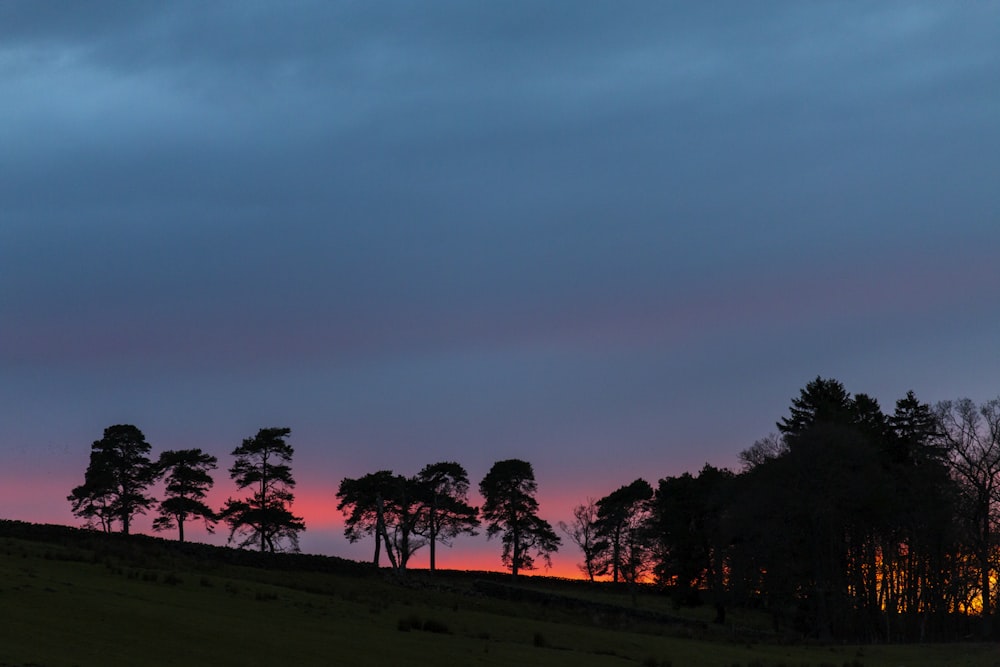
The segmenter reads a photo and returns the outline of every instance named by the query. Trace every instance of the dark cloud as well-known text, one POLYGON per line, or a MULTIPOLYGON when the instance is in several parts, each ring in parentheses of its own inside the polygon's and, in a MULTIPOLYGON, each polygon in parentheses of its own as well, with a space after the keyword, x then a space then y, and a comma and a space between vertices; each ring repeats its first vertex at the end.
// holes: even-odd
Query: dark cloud
POLYGON ((463 460, 475 477, 501 456, 524 455, 566 487, 604 476, 614 450, 618 482, 735 460, 735 453, 770 430, 800 386, 819 373, 880 397, 886 407, 912 387, 924 400, 996 393, 997 359, 988 352, 1000 329, 992 304, 1000 285, 995 263, 1000 101, 1000 14, 988 4, 699 3, 243 3, 2 3, 0 12, 0 332, 1 455, 32 439, 85 446, 109 422, 133 421, 164 439, 205 446, 221 455, 260 425, 292 425, 312 474, 333 478, 388 466, 411 472, 433 457, 463 460), (563 470, 568 451, 580 454, 573 474, 563 470))

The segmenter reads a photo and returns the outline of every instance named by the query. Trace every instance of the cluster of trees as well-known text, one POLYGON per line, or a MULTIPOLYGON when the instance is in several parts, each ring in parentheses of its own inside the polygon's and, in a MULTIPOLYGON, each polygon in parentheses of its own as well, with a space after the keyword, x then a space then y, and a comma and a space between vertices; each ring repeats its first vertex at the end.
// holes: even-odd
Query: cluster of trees
POLYGON ((241 547, 258 546, 261 551, 298 550, 298 533, 306 529, 302 518, 293 515, 290 508, 294 498, 292 488, 296 485, 289 466, 294 450, 285 440, 291 431, 287 428, 264 428, 252 438, 247 438, 231 453, 236 459, 229 472, 238 489, 249 493, 243 498, 229 498, 219 511, 213 510, 205 501, 214 481, 210 471, 217 469, 217 458, 198 449, 170 450, 162 452, 156 460, 150 458, 152 448, 141 431, 133 425, 122 424, 106 427, 102 439, 93 442, 83 484, 75 487, 67 498, 75 515, 83 519, 89 527, 111 532, 118 526, 127 535, 134 518, 152 509, 157 512, 152 527, 158 531, 178 528, 178 540, 184 541, 184 523, 201 520, 210 532, 220 520, 230 526, 230 540, 241 547), (164 497, 158 502, 149 491, 159 480, 164 480, 164 497))
POLYGON ((436 570, 436 543, 447 544, 461 534, 474 535, 482 521, 486 521, 488 538, 501 535, 503 564, 510 569, 515 578, 521 569, 533 569, 536 557, 549 562, 551 553, 558 549, 560 540, 548 522, 538 516, 537 485, 531 463, 516 459, 495 462, 478 487, 484 502, 481 509, 468 504, 469 479, 465 469, 456 462, 441 462, 428 465, 411 478, 386 470, 342 480, 337 493, 338 508, 345 516, 345 535, 353 543, 369 535, 375 537, 374 565, 378 568, 381 550, 384 544, 392 569, 402 573, 414 551, 428 544, 430 549, 429 570, 436 570))
POLYGON ((999 597, 994 585, 1000 560, 997 536, 1000 518, 1000 399, 977 406, 969 399, 942 402, 932 407, 909 393, 886 415, 876 400, 865 394, 850 395, 839 381, 817 377, 793 400, 789 414, 777 423, 778 433, 761 439, 739 455, 744 468, 739 474, 707 465, 698 473, 660 479, 655 489, 642 478, 596 501, 589 499, 575 508, 573 521, 562 528, 583 553, 581 571, 590 578, 609 574, 614 581, 650 580, 675 596, 679 604, 715 603, 720 621, 727 605, 768 609, 777 627, 827 640, 897 641, 964 636, 973 631, 972 620, 978 617, 983 636, 992 636, 991 615, 999 597))
MULTIPOLYGON (((291 470, 292 448, 287 442, 289 428, 264 428, 232 451, 235 460, 229 472, 238 489, 248 492, 243 498, 229 498, 217 512, 205 502, 214 482, 211 472, 217 468, 217 458, 198 449, 166 450, 154 461, 150 456, 152 447, 137 426, 123 424, 107 427, 101 439, 93 442, 83 484, 75 487, 67 498, 74 514, 83 519, 88 527, 110 533, 117 527, 127 535, 135 516, 155 510, 154 530, 178 529, 178 539, 183 542, 185 523, 201 520, 210 533, 220 521, 230 527, 229 542, 241 548, 255 547, 270 552, 299 549, 298 534, 305 529, 304 520, 291 512, 295 482, 291 470), (163 499, 152 497, 150 488, 163 479, 163 499)), ((503 564, 516 576, 521 569, 533 569, 536 557, 548 562, 561 541, 548 522, 538 516, 537 487, 531 463, 516 459, 496 462, 478 486, 485 503, 479 508, 468 504, 469 479, 466 470, 458 463, 445 461, 428 465, 411 478, 384 470, 355 479, 343 478, 336 496, 345 518, 345 535, 352 543, 373 535, 375 539, 374 564, 378 568, 383 545, 394 571, 403 573, 413 553, 429 544, 431 572, 436 569, 436 545, 450 545, 459 535, 474 535, 484 521, 488 537, 501 536, 503 564)))
MULTIPOLYGON (((762 438, 740 454, 740 473, 707 465, 698 473, 661 478, 655 487, 642 478, 574 508, 572 521, 558 525, 583 554, 580 571, 591 580, 601 577, 628 584, 651 582, 683 604, 714 603, 720 622, 729 606, 755 607, 771 612, 776 628, 826 640, 900 641, 963 636, 973 631, 973 618, 984 636, 993 637, 992 614, 1000 599, 996 584, 1000 567, 1000 398, 978 405, 967 399, 927 405, 908 392, 888 415, 869 394, 849 394, 839 381, 817 377, 793 399, 788 415, 777 422, 778 433, 762 438)), ((156 508, 155 529, 178 528, 181 540, 186 521, 227 522, 232 543, 267 551, 296 546, 305 523, 291 512, 293 480, 287 428, 264 429, 235 449, 230 476, 248 496, 229 499, 217 513, 204 503, 218 461, 200 450, 166 451, 154 462, 146 439, 134 425, 110 426, 92 448, 84 483, 69 494, 74 513, 108 532, 118 523, 126 534, 134 516, 156 508), (147 492, 160 479, 165 480, 164 498, 158 502, 147 492)), ((478 485, 483 507, 469 504, 469 475, 460 464, 448 461, 430 464, 411 477, 385 470, 341 481, 337 495, 349 541, 374 537, 374 564, 378 566, 383 548, 394 571, 403 572, 415 551, 428 545, 432 572, 436 567, 436 547, 485 527, 488 538, 500 536, 502 562, 514 575, 550 558, 562 542, 549 523, 538 516, 537 485, 530 462, 511 459, 496 462, 478 485)))

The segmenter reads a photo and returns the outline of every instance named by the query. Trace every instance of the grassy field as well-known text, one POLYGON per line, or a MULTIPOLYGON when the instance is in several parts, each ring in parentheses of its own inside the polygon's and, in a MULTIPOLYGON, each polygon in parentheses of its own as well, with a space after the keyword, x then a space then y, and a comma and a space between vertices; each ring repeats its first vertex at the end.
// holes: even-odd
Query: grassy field
MULTIPOLYGON (((60 529, 40 536, 0 528, 0 665, 74 666, 197 665, 491 665, 739 667, 989 667, 1000 666, 1000 646, 972 644, 924 646, 788 646, 740 637, 731 630, 689 619, 663 620, 675 611, 659 596, 640 596, 638 607, 652 617, 636 617, 630 596, 616 591, 527 577, 510 589, 503 577, 482 573, 444 573, 432 579, 424 573, 413 573, 406 586, 338 559, 286 560, 276 568, 247 566, 241 553, 204 547, 183 549, 151 538, 120 539, 60 529), (586 599, 591 606, 566 603, 573 599, 586 599)), ((738 620, 752 626, 752 617, 738 620)))

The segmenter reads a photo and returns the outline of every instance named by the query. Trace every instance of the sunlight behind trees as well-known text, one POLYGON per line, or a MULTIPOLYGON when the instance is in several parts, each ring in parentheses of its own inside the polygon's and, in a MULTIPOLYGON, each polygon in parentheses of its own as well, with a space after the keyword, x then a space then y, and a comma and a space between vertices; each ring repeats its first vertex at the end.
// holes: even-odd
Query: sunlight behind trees
MULTIPOLYGON (((994 638, 993 610, 997 607, 1000 564, 1000 398, 977 405, 967 398, 927 405, 909 391, 887 414, 870 394, 851 394, 839 381, 817 377, 802 389, 776 424, 779 433, 760 438, 738 455, 743 469, 738 473, 706 464, 699 472, 659 478, 655 486, 641 478, 573 508, 573 522, 558 524, 582 558, 578 570, 590 581, 654 586, 680 606, 713 605, 717 622, 724 622, 727 608, 756 609, 770 614, 775 631, 823 640, 920 641, 974 634, 994 638)), ((67 496, 75 515, 95 531, 128 533, 134 517, 157 507, 156 530, 177 528, 182 542, 187 521, 226 522, 235 546, 269 552, 295 550, 305 521, 291 512, 293 480, 288 428, 264 428, 234 450, 230 478, 249 496, 228 499, 218 513, 204 503, 218 460, 202 450, 165 450, 154 463, 143 433, 133 425, 114 425, 92 447, 84 481, 67 496), (164 498, 157 502, 149 489, 162 479, 164 498)), ((470 505, 468 473, 457 461, 430 463, 410 478, 385 470, 342 480, 336 495, 348 541, 373 540, 373 565, 378 569, 383 550, 393 571, 402 578, 415 551, 430 547, 429 572, 437 570, 436 546, 476 534, 482 522, 489 538, 500 536, 500 562, 514 577, 550 559, 563 543, 540 513, 533 465, 520 459, 497 460, 478 485, 483 507, 470 505)))

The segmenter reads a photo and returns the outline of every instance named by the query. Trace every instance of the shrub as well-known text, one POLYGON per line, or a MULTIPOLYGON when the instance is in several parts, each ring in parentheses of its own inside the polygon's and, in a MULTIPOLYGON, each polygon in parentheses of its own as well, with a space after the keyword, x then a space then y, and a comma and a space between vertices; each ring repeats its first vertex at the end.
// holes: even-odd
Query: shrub
POLYGON ((645 659, 642 663, 644 667, 672 667, 672 661, 668 659, 659 662, 655 657, 651 656, 645 659))
POLYGON ((427 632, 442 634, 447 634, 450 632, 448 626, 444 623, 440 621, 432 619, 426 619, 423 624, 422 629, 427 632))
POLYGON ((411 629, 418 630, 422 629, 423 625, 419 617, 415 614, 411 614, 398 620, 397 629, 401 631, 410 631, 411 629))

